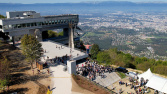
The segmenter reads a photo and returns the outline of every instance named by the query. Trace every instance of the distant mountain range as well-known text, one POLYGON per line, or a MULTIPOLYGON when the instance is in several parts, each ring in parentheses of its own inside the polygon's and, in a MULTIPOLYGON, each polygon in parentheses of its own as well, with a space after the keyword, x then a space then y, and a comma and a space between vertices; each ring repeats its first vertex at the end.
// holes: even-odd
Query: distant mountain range
MULTIPOLYGON (((94 6, 99 5, 97 6, 101 5, 99 6, 108 5, 120 6, 125 5, 167 5, 167 2, 139 2, 135 3, 135 2, 121 1, 89 1, 91 2, 87 2, 73 3, 35 3, 36 6, 37 5, 96 5, 94 6)), ((34 4, 29 4, 15 3, 0 3, 0 5, 4 5, 2 6, 7 5, 34 5, 34 4)))
POLYGON ((101 2, 89 2, 71 3, 42 3, 30 4, 12 3, 0 3, 0 14, 6 15, 5 14, 5 12, 8 11, 18 11, 33 10, 39 12, 43 15, 49 15, 66 14, 80 14, 97 13, 104 13, 102 14, 109 13, 118 11, 129 12, 160 12, 167 13, 167 3, 161 2, 146 2, 138 3, 123 1, 105 1, 101 2))

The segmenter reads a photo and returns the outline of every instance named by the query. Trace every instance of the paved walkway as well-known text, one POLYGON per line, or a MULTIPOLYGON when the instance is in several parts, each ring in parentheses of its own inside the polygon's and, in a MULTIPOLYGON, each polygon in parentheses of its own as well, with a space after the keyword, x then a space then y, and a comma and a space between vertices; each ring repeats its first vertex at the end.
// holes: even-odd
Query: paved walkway
POLYGON ((71 93, 72 85, 71 76, 67 71, 63 71, 64 65, 60 65, 62 64, 52 67, 49 68, 51 76, 51 86, 52 94, 71 94, 72 92, 71 93))

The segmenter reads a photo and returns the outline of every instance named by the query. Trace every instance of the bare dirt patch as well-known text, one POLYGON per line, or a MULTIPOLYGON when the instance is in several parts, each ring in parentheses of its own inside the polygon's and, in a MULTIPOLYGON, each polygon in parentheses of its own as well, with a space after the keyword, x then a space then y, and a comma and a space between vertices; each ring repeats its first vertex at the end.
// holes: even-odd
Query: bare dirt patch
POLYGON ((112 93, 102 88, 87 80, 82 77, 77 75, 73 75, 72 77, 73 77, 75 81, 80 87, 90 91, 96 94, 110 94, 112 93))
MULTIPOLYGON (((0 46, 0 56, 6 56, 10 63, 10 77, 9 90, 5 89, 5 91, 0 91, 0 94, 7 94, 15 92, 17 92, 17 94, 46 94, 47 90, 47 88, 50 84, 50 80, 49 75, 45 72, 39 74, 38 75, 37 70, 38 69, 34 68, 34 75, 30 65, 30 63, 26 61, 24 56, 22 54, 20 49, 16 48, 11 45, 6 43, 2 43, 2 46, 0 46)), ((46 71, 46 69, 45 69, 41 71, 46 71)), ((34 66, 35 67, 35 63, 34 66)))

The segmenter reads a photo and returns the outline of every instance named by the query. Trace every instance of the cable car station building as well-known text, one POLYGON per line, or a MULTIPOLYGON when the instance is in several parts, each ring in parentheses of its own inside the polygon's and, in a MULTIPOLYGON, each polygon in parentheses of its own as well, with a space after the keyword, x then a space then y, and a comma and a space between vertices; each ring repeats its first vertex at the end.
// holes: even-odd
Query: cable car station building
POLYGON ((37 39, 42 44, 42 48, 46 50, 47 53, 43 53, 45 54, 41 57, 41 61, 46 62, 44 58, 50 57, 51 60, 58 56, 58 57, 62 57, 66 55, 71 55, 69 56, 73 59, 67 60, 67 68, 69 73, 71 74, 76 73, 76 61, 79 60, 80 60, 85 58, 89 56, 86 53, 82 52, 81 51, 74 48, 74 29, 78 29, 77 25, 79 21, 79 16, 74 14, 61 15, 45 16, 40 16, 40 13, 38 13, 34 11, 17 11, 13 12, 6 12, 7 19, 0 19, 0 32, 5 35, 10 37, 12 40, 14 45, 15 45, 15 41, 19 36, 19 41, 23 35, 28 34, 34 35, 37 39), (43 40, 42 36, 46 34, 45 31, 49 30, 53 30, 56 29, 63 29, 63 37, 67 40, 68 46, 68 47, 62 44, 51 41, 41 41, 43 40), (59 48, 56 47, 58 46, 59 48), (60 48, 61 46, 61 50, 60 48))
POLYGON ((38 40, 41 41, 42 41, 42 35, 43 31, 55 29, 63 29, 64 37, 68 37, 68 43, 69 47, 74 48, 73 38, 74 32, 74 28, 76 28, 79 21, 79 19, 78 15, 72 14, 61 15, 45 16, 40 16, 40 13, 38 13, 34 11, 17 11, 13 12, 6 12, 7 19, 0 19, 0 31, 4 33, 12 38, 13 44, 15 44, 15 37, 24 35, 25 34, 30 34, 35 35, 38 40))

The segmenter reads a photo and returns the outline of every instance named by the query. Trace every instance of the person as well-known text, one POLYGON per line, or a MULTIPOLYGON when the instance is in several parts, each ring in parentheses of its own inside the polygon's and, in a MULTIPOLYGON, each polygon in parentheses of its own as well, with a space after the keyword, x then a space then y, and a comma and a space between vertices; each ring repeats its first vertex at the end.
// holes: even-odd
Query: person
POLYGON ((34 74, 34 69, 32 70, 33 72, 33 76, 34 74))
POLYGON ((123 82, 119 81, 119 85, 123 84, 121 83, 123 82))
POLYGON ((70 53, 72 53, 72 49, 70 49, 70 53))
POLYGON ((122 88, 119 89, 119 94, 121 94, 122 90, 122 88))
POLYGON ((49 75, 49 69, 47 70, 48 72, 49 75))
POLYGON ((134 84, 134 89, 135 91, 136 87, 134 84))
POLYGON ((93 45, 86 45, 82 44, 84 45, 86 49, 86 53, 89 54, 89 47, 93 45))
POLYGON ((127 81, 125 84, 127 88, 127 81))
POLYGON ((40 74, 40 70, 38 68, 38 74, 40 74))
POLYGON ((50 87, 49 85, 48 88, 47 94, 52 94, 52 90, 51 92, 50 87))

